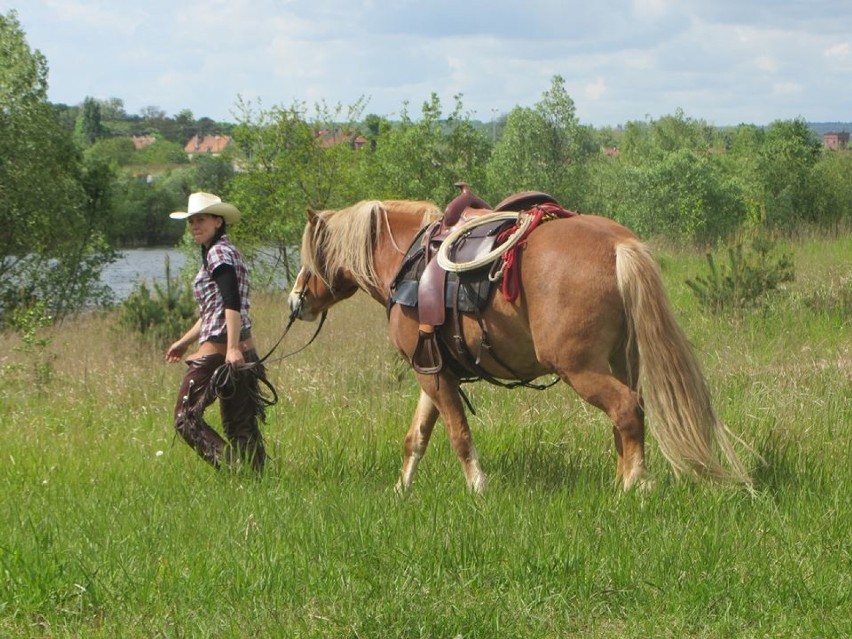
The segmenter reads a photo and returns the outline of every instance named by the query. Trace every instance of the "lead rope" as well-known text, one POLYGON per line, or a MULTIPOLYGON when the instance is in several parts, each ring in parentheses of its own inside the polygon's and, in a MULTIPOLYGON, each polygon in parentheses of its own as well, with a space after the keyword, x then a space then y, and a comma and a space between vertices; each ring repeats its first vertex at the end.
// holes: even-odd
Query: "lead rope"
POLYGON ((300 352, 306 348, 315 340, 323 326, 327 316, 327 311, 323 311, 320 321, 311 338, 302 346, 290 352, 271 360, 269 358, 282 342, 299 316, 311 275, 308 271, 305 281, 305 285, 300 292, 298 302, 295 308, 291 311, 287 325, 279 338, 269 351, 256 362, 247 362, 238 369, 227 363, 220 365, 214 372, 211 378, 211 383, 219 399, 230 399, 235 394, 237 385, 236 374, 246 373, 253 375, 258 382, 257 388, 252 390, 252 400, 262 413, 266 407, 276 404, 278 400, 278 392, 262 371, 262 364, 277 362, 300 352), (261 389, 263 385, 269 392, 269 396, 265 395, 261 389))
MULTIPOLYGON (((279 346, 300 314, 301 310, 307 291, 307 287, 312 275, 310 271, 306 271, 305 281, 301 290, 300 290, 297 304, 290 314, 287 325, 282 334, 270 350, 258 361, 263 364, 279 346)), ((308 347, 316 338, 322 328, 327 316, 327 311, 323 311, 318 325, 308 342, 299 348, 274 359, 270 363, 277 362, 296 354, 308 347)))

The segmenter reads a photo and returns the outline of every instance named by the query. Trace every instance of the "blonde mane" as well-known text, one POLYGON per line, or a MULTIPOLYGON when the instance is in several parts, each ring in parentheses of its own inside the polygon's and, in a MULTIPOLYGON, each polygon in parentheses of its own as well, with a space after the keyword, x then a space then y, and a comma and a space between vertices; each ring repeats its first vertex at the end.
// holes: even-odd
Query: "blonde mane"
POLYGON ((302 240, 301 251, 302 265, 331 289, 335 274, 342 270, 348 271, 361 289, 365 291, 379 286, 373 259, 374 242, 384 227, 389 228, 388 211, 419 218, 420 228, 439 218, 442 212, 431 202, 419 201, 391 200, 385 201, 367 200, 339 210, 327 210, 317 213, 318 223, 306 225, 302 240))

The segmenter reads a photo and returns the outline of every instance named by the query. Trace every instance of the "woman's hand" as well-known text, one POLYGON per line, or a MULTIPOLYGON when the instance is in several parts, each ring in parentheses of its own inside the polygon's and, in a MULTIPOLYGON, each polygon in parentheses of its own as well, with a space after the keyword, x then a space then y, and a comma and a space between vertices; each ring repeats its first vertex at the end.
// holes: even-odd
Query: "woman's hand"
POLYGON ((178 340, 169 347, 166 353, 166 361, 172 363, 181 361, 182 357, 187 349, 187 345, 178 340))
POLYGON ((226 352, 226 363, 230 364, 232 367, 237 368, 245 364, 245 360, 242 349, 238 347, 229 347, 226 352))

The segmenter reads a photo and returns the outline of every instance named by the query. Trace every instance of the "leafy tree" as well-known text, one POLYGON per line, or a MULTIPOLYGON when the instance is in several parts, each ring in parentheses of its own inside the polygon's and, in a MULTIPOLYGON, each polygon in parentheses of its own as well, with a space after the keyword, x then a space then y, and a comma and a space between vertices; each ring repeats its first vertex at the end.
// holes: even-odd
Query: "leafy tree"
POLYGON ((682 109, 677 109, 674 114, 664 116, 657 120, 649 120, 645 122, 628 122, 625 128, 622 149, 628 157, 638 163, 653 158, 658 159, 665 154, 681 150, 688 150, 704 154, 710 149, 714 135, 712 127, 702 120, 695 120, 686 116, 682 109))
POLYGON ((379 140, 380 136, 388 132, 391 127, 391 123, 386 119, 374 114, 368 114, 364 120, 365 132, 365 136, 369 142, 371 151, 375 151, 379 140))
POLYGON ((730 234, 744 219, 745 213, 742 195, 737 183, 728 176, 713 158, 687 149, 683 149, 637 162, 638 157, 610 159, 613 168, 600 199, 608 208, 604 212, 630 228, 641 236, 663 236, 675 240, 702 244, 711 243, 730 234))
POLYGON ((75 137, 78 143, 84 148, 92 146, 95 142, 105 136, 106 131, 102 123, 100 105, 94 98, 87 97, 84 101, 76 122, 75 129, 75 137))
POLYGON ((143 107, 140 112, 142 119, 152 123, 162 120, 166 118, 166 112, 159 107, 154 105, 148 105, 150 106, 143 107))
POLYGON ((104 122, 124 120, 127 116, 125 109, 123 99, 112 97, 105 100, 99 100, 98 102, 102 119, 104 122))
POLYGON ((184 164, 188 163, 189 159, 183 147, 179 144, 163 139, 157 139, 155 142, 136 152, 134 163, 138 164, 151 165, 184 164))
POLYGON ((820 158, 821 144, 803 119, 786 121, 775 121, 767 127, 764 143, 759 154, 760 167, 766 202, 766 222, 770 227, 792 228, 797 222, 811 219, 813 189, 808 182, 811 171, 820 158))
POLYGON ((651 126, 652 145, 661 152, 673 152, 682 149, 686 149, 702 153, 708 151, 713 140, 713 129, 704 120, 697 120, 687 117, 680 107, 673 115, 663 116, 651 126))
POLYGON ((574 181, 575 175, 571 169, 593 151, 593 144, 588 132, 579 126, 574 103, 566 91, 563 78, 557 75, 553 77, 550 89, 544 93, 542 99, 532 108, 517 107, 509 113, 502 136, 495 146, 487 167, 488 191, 496 200, 513 192, 531 190, 545 191, 561 201, 569 201, 576 188, 574 181))
POLYGON ((85 153, 87 157, 97 158, 107 162, 110 162, 119 167, 131 165, 136 160, 136 150, 133 141, 128 137, 112 137, 99 140, 92 145, 85 153))
POLYGON ((52 106, 55 115, 61 126, 69 135, 73 134, 75 128, 78 115, 80 110, 80 106, 71 106, 64 104, 53 104, 52 106))
POLYGON ((312 121, 308 121, 304 105, 296 103, 287 108, 278 106, 265 110, 244 102, 239 103, 240 121, 233 133, 237 158, 241 168, 231 181, 227 194, 241 209, 245 215, 233 232, 258 247, 274 252, 266 261, 282 267, 289 280, 295 259, 291 249, 299 245, 307 208, 329 208, 351 203, 357 189, 353 186, 359 175, 354 169, 358 160, 351 144, 337 142, 357 133, 362 100, 345 109, 339 105, 333 108, 321 103, 315 106, 312 121))
POLYGON ((0 236, 0 315, 6 316, 17 308, 25 308, 41 301, 54 317, 60 317, 99 297, 98 281, 101 267, 112 258, 109 249, 105 244, 99 217, 102 212, 97 186, 105 176, 101 169, 83 165, 68 133, 64 130, 46 97, 48 68, 42 53, 29 49, 14 10, 0 17, 0 202, 0 226, 5 230, 0 236))
POLYGON ((176 141, 180 144, 185 145, 195 134, 197 129, 194 117, 192 113, 189 109, 184 109, 175 116, 174 121, 178 136, 176 141))
POLYGON ((852 153, 830 151, 825 153, 818 163, 813 166, 809 179, 812 207, 809 211, 808 220, 820 226, 838 232, 847 227, 852 218, 852 153))
POLYGON ((402 110, 400 123, 386 130, 380 137, 376 151, 370 158, 365 181, 369 185, 369 197, 380 199, 393 198, 426 199, 443 205, 459 193, 454 184, 460 181, 469 183, 478 192, 485 181, 483 168, 489 145, 487 138, 471 124, 469 115, 465 113, 460 95, 455 96, 455 107, 446 120, 442 119, 442 107, 438 96, 433 93, 428 101, 422 104, 422 118, 418 121, 411 120, 406 105, 402 110))
POLYGON ((225 193, 234 175, 233 161, 228 156, 215 156, 204 154, 200 154, 192 159, 194 178, 194 190, 198 190, 216 193, 225 193))
POLYGON ((744 210, 743 224, 751 229, 763 228, 766 220, 766 199, 761 152, 765 139, 765 130, 755 125, 741 124, 731 132, 728 152, 717 155, 714 159, 721 165, 732 182, 736 183, 742 195, 744 210))

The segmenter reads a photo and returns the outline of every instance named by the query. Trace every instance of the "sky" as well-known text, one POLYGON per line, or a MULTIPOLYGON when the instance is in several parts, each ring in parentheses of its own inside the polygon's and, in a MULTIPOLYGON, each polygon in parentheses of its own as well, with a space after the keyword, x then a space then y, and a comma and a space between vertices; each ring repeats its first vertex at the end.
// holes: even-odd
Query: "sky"
POLYGON ((453 110, 457 94, 470 118, 488 122, 518 107, 534 107, 557 74, 563 78, 581 124, 601 127, 659 118, 681 110, 688 117, 721 126, 801 118, 813 122, 852 121, 852 3, 848 0, 147 0, 0 0, 0 13, 15 10, 29 45, 47 57, 50 102, 78 105, 87 97, 122 99, 128 115, 153 106, 173 116, 188 108, 193 115, 230 123, 238 121, 240 100, 254 109, 322 104, 347 108, 364 101, 363 115, 373 113, 393 120, 404 111, 418 120, 423 103, 436 93, 446 116, 453 110))

